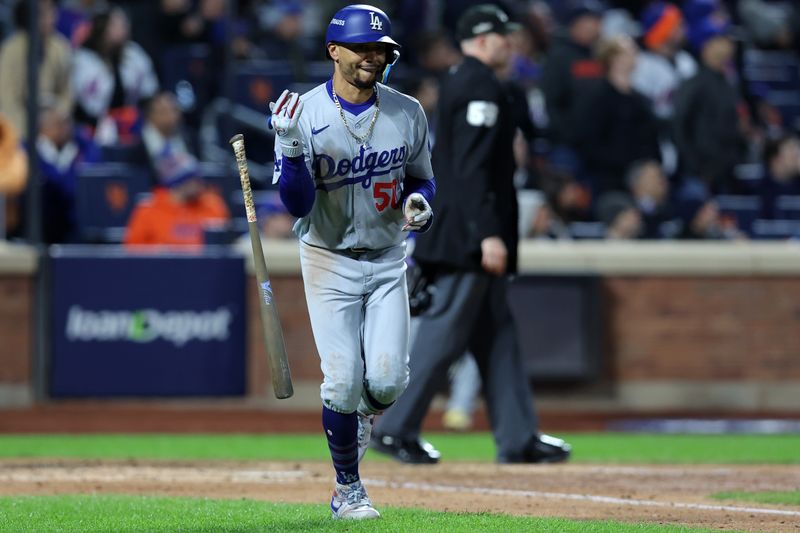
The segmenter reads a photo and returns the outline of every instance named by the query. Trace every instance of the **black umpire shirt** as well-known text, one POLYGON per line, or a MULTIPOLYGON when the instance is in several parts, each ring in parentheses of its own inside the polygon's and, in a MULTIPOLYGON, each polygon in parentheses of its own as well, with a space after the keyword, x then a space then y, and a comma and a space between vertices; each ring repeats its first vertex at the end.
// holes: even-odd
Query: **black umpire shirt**
POLYGON ((513 113, 513 105, 506 90, 490 68, 475 58, 467 56, 462 63, 452 69, 442 81, 437 116, 437 131, 431 159, 438 189, 432 204, 435 219, 430 230, 417 236, 413 257, 427 268, 466 270, 481 270, 481 241, 490 235, 502 238, 508 250, 508 274, 517 270, 518 208, 513 179, 515 168, 513 145, 517 121, 513 113))

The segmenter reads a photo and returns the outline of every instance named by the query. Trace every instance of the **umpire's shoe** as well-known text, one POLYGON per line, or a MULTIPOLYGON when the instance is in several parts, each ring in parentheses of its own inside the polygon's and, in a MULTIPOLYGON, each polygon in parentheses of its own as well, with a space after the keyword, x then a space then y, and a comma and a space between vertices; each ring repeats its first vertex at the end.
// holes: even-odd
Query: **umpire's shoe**
POLYGON ((499 455, 497 459, 498 463, 553 463, 566 461, 569 457, 571 453, 571 446, 563 440, 545 434, 539 433, 533 437, 526 447, 521 452, 512 454, 499 455))
POLYGON ((434 464, 438 462, 441 456, 440 452, 435 449, 430 443, 420 438, 414 439, 404 439, 387 435, 382 435, 374 434, 369 446, 376 451, 388 455, 401 462, 413 464, 434 464))

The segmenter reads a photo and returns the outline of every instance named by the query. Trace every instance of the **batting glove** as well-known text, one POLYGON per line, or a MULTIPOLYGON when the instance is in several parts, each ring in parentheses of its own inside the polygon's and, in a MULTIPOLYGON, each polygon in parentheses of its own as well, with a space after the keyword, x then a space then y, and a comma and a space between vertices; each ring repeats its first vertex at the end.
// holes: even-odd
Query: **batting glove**
POLYGON ((404 214, 406 222, 401 230, 418 231, 424 227, 433 214, 432 210, 428 202, 421 193, 411 193, 405 201, 404 208, 404 214))
POLYGON ((272 114, 268 123, 277 133, 282 150, 282 153, 288 157, 297 157, 303 154, 303 143, 301 133, 298 127, 298 121, 303 109, 303 102, 301 101, 298 93, 290 92, 285 89, 276 102, 269 102, 269 108, 272 114))

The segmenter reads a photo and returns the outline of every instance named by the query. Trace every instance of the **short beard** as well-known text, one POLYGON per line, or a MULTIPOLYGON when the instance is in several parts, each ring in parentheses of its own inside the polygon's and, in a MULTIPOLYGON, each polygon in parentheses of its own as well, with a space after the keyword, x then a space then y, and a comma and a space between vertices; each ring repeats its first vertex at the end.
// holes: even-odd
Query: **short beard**
POLYGON ((380 73, 386 68, 383 64, 383 68, 378 70, 374 76, 367 81, 361 80, 358 75, 358 67, 349 72, 341 71, 345 78, 351 80, 348 82, 359 90, 372 89, 374 87, 381 77, 380 73))
POLYGON ((357 78, 354 78, 353 83, 357 88, 362 89, 366 89, 373 88, 377 82, 377 75, 368 81, 363 81, 357 78))

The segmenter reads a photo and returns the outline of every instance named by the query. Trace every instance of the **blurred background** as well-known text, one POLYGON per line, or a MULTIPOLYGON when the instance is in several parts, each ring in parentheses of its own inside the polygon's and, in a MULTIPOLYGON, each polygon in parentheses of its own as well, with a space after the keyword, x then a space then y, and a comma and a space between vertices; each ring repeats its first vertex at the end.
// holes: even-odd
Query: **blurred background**
MULTIPOLYGON (((317 425, 320 373, 305 306, 291 216, 283 209, 272 182, 274 138, 266 126, 267 103, 286 88, 303 93, 332 76, 323 41, 328 20, 346 2, 323 0, 1 0, 0 23, 0 430, 43 429, 60 424, 69 429, 170 428, 176 430, 269 429, 268 416, 295 413, 286 423, 317 425), (278 402, 272 395, 258 317, 257 292, 238 176, 228 138, 244 133, 266 254, 295 380, 295 398, 278 402)), ((544 428, 596 428, 682 420, 781 421, 788 425, 800 415, 800 5, 778 0, 594 1, 521 0, 498 2, 523 28, 512 36, 514 60, 501 78, 512 88, 520 119, 515 148, 522 243, 520 273, 512 287, 512 301, 544 428)), ((453 36, 456 18, 477 0, 374 2, 388 13, 403 53, 388 83, 421 101, 435 140, 438 79, 462 58, 453 36)), ((479 404, 457 429, 487 427, 479 404)), ((428 424, 438 427, 448 383, 428 424)))

